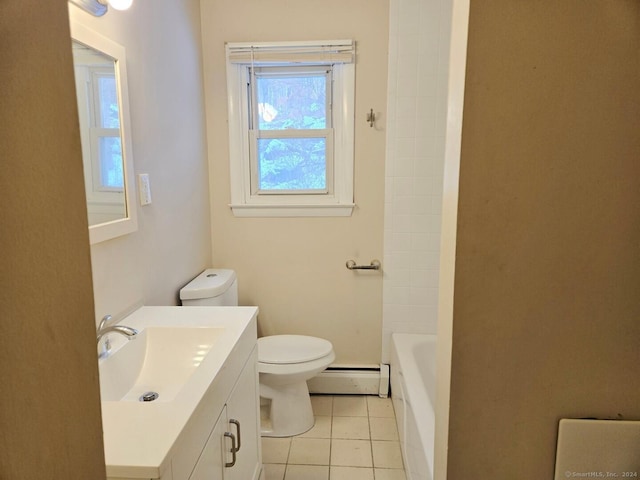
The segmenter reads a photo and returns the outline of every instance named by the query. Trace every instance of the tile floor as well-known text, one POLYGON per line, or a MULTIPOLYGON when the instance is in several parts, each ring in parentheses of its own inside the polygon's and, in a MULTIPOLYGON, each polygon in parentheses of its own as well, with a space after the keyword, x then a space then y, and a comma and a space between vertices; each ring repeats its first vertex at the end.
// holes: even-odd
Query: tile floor
POLYGON ((373 396, 311 396, 316 422, 310 431, 292 438, 262 438, 263 462, 267 480, 406 480, 403 465, 393 407, 391 400, 373 396))

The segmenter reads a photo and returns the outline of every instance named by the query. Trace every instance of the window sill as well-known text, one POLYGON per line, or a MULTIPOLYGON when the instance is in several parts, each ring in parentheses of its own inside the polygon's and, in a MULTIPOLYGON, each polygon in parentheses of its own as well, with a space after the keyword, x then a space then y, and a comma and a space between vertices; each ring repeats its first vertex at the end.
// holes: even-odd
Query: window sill
POLYGON ((352 215, 355 204, 325 205, 260 205, 238 204, 231 204, 230 206, 235 217, 347 217, 352 215))

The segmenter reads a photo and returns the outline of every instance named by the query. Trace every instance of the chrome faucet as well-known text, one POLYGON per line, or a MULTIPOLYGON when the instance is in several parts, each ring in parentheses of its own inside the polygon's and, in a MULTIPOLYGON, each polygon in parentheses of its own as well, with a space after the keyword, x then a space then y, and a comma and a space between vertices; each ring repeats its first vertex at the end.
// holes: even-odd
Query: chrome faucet
MULTIPOLYGON (((99 344, 103 336, 112 332, 118 333, 124 336, 129 340, 134 339, 139 332, 134 328, 122 325, 116 325, 106 326, 111 321, 112 317, 111 315, 105 315, 100 322, 97 331, 97 343, 99 344)), ((107 338, 104 345, 103 354, 106 354, 111 349, 111 345, 109 339, 107 338)))

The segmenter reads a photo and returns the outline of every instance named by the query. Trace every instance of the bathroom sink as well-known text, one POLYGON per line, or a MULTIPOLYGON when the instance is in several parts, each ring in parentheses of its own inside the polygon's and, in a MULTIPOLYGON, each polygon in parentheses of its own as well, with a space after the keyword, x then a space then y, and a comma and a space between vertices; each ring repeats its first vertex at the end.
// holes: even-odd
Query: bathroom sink
POLYGON ((140 331, 135 338, 125 343, 121 347, 110 352, 99 361, 99 367, 101 398, 103 402, 172 402, 193 375, 225 331, 225 328, 205 327, 175 327, 153 326, 140 331))
POLYGON ((232 388, 242 368, 237 359, 249 357, 256 344, 257 307, 171 306, 143 306, 122 319, 121 324, 138 330, 137 338, 130 340, 116 333, 107 334, 112 346, 108 354, 99 359, 102 421, 107 478, 146 479, 187 478, 188 475, 172 476, 172 471, 187 468, 176 463, 177 449, 195 435, 204 443, 211 431, 205 428, 209 419, 217 417, 227 401, 227 396, 218 394, 232 388), (149 402, 139 401, 140 397, 147 392, 157 392, 158 398, 149 402))

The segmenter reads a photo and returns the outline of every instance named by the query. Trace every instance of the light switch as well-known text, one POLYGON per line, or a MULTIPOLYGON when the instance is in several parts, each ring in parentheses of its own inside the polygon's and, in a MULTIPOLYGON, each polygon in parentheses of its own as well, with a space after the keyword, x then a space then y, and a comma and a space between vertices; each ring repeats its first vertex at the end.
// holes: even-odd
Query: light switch
POLYGON ((150 183, 149 176, 148 174, 138 174, 138 188, 140 200, 140 203, 142 206, 147 205, 152 203, 150 183))

